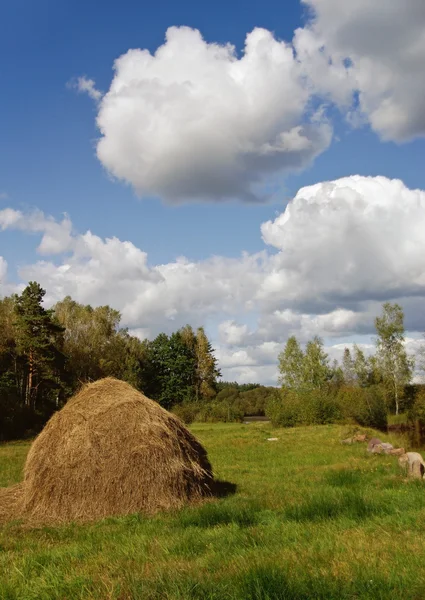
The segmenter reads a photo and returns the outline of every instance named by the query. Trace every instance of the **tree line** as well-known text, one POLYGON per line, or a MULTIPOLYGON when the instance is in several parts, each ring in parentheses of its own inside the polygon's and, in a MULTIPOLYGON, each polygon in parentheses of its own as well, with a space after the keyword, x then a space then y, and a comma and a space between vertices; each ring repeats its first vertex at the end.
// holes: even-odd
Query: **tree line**
MULTIPOLYGON (((319 337, 315 337, 307 343, 304 351, 295 336, 290 337, 279 357, 280 382, 282 387, 279 395, 274 397, 267 407, 268 414, 275 423, 289 426, 297 424, 323 423, 341 420, 355 421, 360 424, 384 428, 387 422, 387 415, 390 411, 398 415, 401 410, 415 410, 415 399, 410 387, 415 364, 413 357, 407 355, 405 344, 404 314, 399 304, 383 303, 382 314, 375 319, 376 337, 376 352, 368 357, 359 346, 354 345, 353 350, 345 348, 341 363, 335 360, 332 364, 324 349, 323 341, 319 337)), ((416 395, 416 410, 422 401, 423 391, 416 395)))
POLYGON ((30 282, 20 295, 14 295, 0 299, 0 439, 12 439, 38 432, 54 412, 64 405, 83 383, 110 376, 125 380, 167 409, 171 409, 185 421, 241 421, 246 416, 267 414, 276 425, 288 426, 353 420, 359 424, 385 428, 388 412, 410 411, 410 415, 425 420, 425 390, 410 385, 414 368, 414 359, 406 354, 403 310, 398 304, 384 303, 381 317, 375 318, 376 336, 376 352, 368 357, 360 347, 345 348, 342 360, 331 363, 320 337, 315 337, 302 348, 295 335, 289 338, 279 356, 280 388, 220 381, 221 374, 211 345, 202 326, 195 330, 189 324, 170 335, 161 332, 154 340, 141 340, 120 326, 121 314, 109 306, 94 307, 78 303, 68 296, 47 310, 43 304, 45 292, 37 282, 30 282))
POLYGON ((125 380, 168 409, 175 405, 186 403, 203 404, 214 398, 218 391, 217 382, 220 375, 213 349, 202 327, 195 330, 189 325, 169 335, 161 333, 152 341, 139 339, 120 326, 121 314, 109 306, 92 307, 78 303, 68 296, 48 310, 42 305, 45 292, 37 282, 30 282, 20 295, 14 295, 0 299, 0 439, 10 439, 37 432, 54 412, 67 401, 83 383, 110 376, 125 380))

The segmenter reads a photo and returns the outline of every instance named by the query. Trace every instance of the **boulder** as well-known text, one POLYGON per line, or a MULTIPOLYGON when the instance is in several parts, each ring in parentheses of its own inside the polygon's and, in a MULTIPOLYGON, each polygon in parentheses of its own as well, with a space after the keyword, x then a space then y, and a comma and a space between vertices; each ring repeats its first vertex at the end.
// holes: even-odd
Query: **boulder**
POLYGON ((389 454, 392 449, 393 451, 393 447, 392 444, 382 442, 378 444, 375 444, 372 448, 371 452, 373 453, 382 454, 389 454))
POLYGON ((410 476, 415 479, 423 479, 425 468, 424 464, 419 460, 414 460, 412 464, 412 466, 410 476))
POLYGON ((425 463, 420 453, 414 452, 407 452, 399 457, 398 461, 400 466, 406 470, 408 476, 418 478, 418 473, 421 472, 423 477, 425 467, 425 463))
POLYGON ((405 454, 405 449, 403 448, 392 448, 388 453, 388 454, 397 456, 401 456, 401 455, 405 454))
POLYGON ((393 449, 394 451, 394 448, 392 444, 388 443, 382 443, 381 445, 384 454, 390 454, 393 449))
POLYGON ((372 437, 368 443, 367 450, 368 452, 372 452, 375 445, 382 444, 382 442, 379 438, 373 437, 372 437))

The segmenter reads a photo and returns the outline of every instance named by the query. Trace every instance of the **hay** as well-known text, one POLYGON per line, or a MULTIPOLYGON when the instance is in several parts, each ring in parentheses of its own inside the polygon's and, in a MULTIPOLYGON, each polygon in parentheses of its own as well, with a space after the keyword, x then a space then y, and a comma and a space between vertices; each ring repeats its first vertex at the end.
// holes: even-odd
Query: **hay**
POLYGON ((4 523, 18 517, 18 503, 21 497, 22 493, 22 483, 5 488, 0 488, 0 524, 4 523))
POLYGON ((125 382, 108 378, 87 385, 58 412, 50 420, 34 442, 28 454, 20 496, 14 503, 13 513, 36 522, 50 522, 85 521, 138 512, 151 514, 164 509, 177 508, 211 494, 212 472, 205 450, 179 420, 125 382))

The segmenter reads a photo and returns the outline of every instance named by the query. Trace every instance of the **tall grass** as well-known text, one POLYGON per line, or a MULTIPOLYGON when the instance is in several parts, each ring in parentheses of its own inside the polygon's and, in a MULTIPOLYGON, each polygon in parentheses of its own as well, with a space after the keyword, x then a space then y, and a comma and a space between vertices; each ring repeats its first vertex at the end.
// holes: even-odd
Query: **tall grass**
MULTIPOLYGON (((236 492, 215 501, 150 518, 140 515, 107 519, 97 523, 33 529, 12 523, 0 529, 0 598, 11 600, 107 599, 122 600, 182 600, 355 599, 425 599, 425 488, 422 482, 406 482, 393 456, 367 455, 364 444, 348 446, 340 445, 340 439, 347 437, 347 429, 333 425, 279 430, 266 423, 246 424, 194 424, 192 430, 206 447, 218 478, 236 484, 236 492)), ((18 481, 28 444, 0 445, 0 482, 4 485, 18 481)))

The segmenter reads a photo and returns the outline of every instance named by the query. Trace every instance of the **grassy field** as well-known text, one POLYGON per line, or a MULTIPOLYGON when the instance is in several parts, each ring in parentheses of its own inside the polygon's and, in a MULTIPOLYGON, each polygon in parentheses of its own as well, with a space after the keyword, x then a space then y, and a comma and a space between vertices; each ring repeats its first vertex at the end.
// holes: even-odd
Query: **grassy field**
MULTIPOLYGON (((197 424, 191 428, 207 448, 217 476, 237 485, 236 493, 210 503, 149 519, 138 515, 110 519, 85 526, 77 525, 29 530, 15 523, 0 528, 0 598, 25 600, 80 599, 214 599, 219 600, 316 599, 425 599, 425 483, 406 482, 399 470, 396 457, 367 455, 365 445, 343 446, 339 440, 350 433, 348 428, 333 426, 275 430, 267 423, 247 424, 197 424), (266 441, 270 437, 278 437, 277 442, 266 441)), ((25 442, 0 446, 0 487, 19 481, 28 446, 25 442)))

